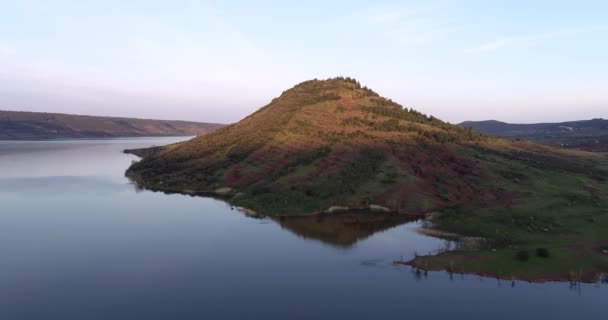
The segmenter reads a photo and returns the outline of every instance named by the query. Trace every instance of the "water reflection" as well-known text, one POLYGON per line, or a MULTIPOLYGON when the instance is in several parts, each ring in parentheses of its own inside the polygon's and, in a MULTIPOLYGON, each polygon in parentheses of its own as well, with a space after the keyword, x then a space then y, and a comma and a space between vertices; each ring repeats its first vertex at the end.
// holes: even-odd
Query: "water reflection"
POLYGON ((333 246, 342 247, 351 247, 356 243, 367 238, 376 233, 385 231, 406 223, 414 221, 416 218, 402 215, 366 212, 348 212, 323 215, 300 216, 288 217, 275 217, 273 218, 283 229, 288 230, 301 237, 307 239, 314 239, 333 246))
POLYGON ((506 279, 498 277, 491 277, 473 274, 469 274, 460 272, 440 271, 429 271, 413 267, 395 263, 395 267, 401 269, 408 269, 412 277, 416 282, 427 281, 432 281, 438 278, 443 279, 447 276, 450 282, 454 283, 461 282, 468 282, 475 281, 481 283, 495 283, 497 288, 506 287, 512 288, 521 287, 525 288, 536 287, 541 287, 554 286, 562 291, 567 291, 575 293, 580 296, 584 290, 599 289, 608 285, 607 275, 603 274, 601 278, 597 282, 589 283, 574 281, 567 282, 561 281, 555 281, 535 282, 522 280, 506 279))

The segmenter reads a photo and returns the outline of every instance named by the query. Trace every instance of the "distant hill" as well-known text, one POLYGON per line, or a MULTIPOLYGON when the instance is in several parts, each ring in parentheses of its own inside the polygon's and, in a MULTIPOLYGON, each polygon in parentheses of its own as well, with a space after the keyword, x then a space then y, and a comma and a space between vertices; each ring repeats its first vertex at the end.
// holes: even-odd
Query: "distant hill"
POLYGON ((569 148, 576 148, 591 151, 599 151, 608 152, 608 120, 602 119, 587 120, 553 123, 517 124, 506 123, 494 120, 480 121, 467 121, 459 124, 461 126, 473 129, 486 134, 502 137, 519 138, 554 146, 569 148))
POLYGON ((211 132, 224 126, 223 124, 194 122, 186 121, 137 119, 133 118, 106 117, 50 113, 23 112, 17 111, 0 111, 0 140, 56 139, 67 138, 92 138, 115 137, 164 136, 193 136, 211 132))

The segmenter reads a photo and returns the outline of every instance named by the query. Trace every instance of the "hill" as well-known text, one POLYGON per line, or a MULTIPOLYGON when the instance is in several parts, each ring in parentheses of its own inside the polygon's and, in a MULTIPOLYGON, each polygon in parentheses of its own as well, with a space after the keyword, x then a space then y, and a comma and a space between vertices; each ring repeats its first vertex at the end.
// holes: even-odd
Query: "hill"
POLYGON ((185 121, 156 120, 110 117, 104 117, 66 114, 8 111, 0 111, 0 140, 12 140, 78 138, 127 137, 152 136, 193 136, 208 133, 225 125, 211 123, 204 123, 185 121))
POLYGON ((474 161, 458 151, 460 142, 480 142, 487 138, 479 134, 402 107, 349 79, 332 79, 324 81, 315 80, 302 83, 285 92, 269 104, 237 123, 223 128, 209 135, 183 143, 169 146, 136 164, 128 172, 129 176, 150 188, 178 192, 186 190, 201 193, 230 188, 234 203, 262 213, 277 214, 295 214, 319 212, 336 205, 362 209, 373 204, 401 212, 418 213, 462 201, 482 201, 484 197, 498 201, 502 193, 497 189, 486 189, 483 196, 474 190, 478 178, 484 174, 474 161))
POLYGON ((524 191, 522 181, 531 181, 528 174, 532 169, 581 176, 591 182, 604 180, 608 175, 608 171, 598 166, 599 157, 560 150, 521 141, 508 141, 488 137, 473 130, 449 124, 386 99, 351 79, 337 78, 323 81, 315 80, 304 82, 285 92, 269 104, 237 123, 225 127, 205 136, 155 150, 128 170, 129 176, 149 188, 174 192, 213 193, 219 190, 235 204, 265 214, 296 214, 321 212, 336 206, 363 209, 373 204, 391 211, 416 214, 463 203, 490 206, 505 206, 524 191))
MULTIPOLYGON (((371 210, 413 215, 430 214, 433 228, 485 239, 496 250, 458 251, 433 257, 418 258, 410 263, 419 268, 438 269, 453 268, 459 263, 470 272, 513 278, 521 274, 557 278, 568 274, 574 265, 592 273, 601 270, 608 271, 608 256, 602 253, 608 242, 605 231, 608 226, 608 158, 604 154, 554 148, 529 142, 493 138, 401 106, 348 78, 306 81, 284 92, 267 105, 239 122, 192 140, 155 149, 132 151, 145 157, 130 167, 125 174, 141 187, 159 191, 219 196, 250 214, 275 215, 286 219, 290 216, 315 213, 328 214, 346 210, 371 210), (518 251, 532 251, 539 247, 548 248, 553 258, 519 265, 513 258, 518 251)), ((283 224, 293 230, 304 230, 297 221, 283 224)), ((328 226, 326 234, 330 234, 333 227, 328 226)), ((330 238, 320 233, 314 237, 330 238)))
POLYGON ((517 124, 506 123, 494 120, 482 121, 467 121, 459 124, 466 128, 470 128, 486 134, 503 137, 515 138, 519 138, 554 146, 568 148, 575 148, 590 151, 608 152, 608 120, 602 119, 587 120, 553 123, 517 124))

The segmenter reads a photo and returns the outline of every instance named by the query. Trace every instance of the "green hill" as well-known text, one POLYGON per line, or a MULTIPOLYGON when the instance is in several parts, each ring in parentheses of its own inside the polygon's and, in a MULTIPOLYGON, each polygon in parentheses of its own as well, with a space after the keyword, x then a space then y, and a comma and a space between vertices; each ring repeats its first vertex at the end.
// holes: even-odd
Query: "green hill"
POLYGON ((239 122, 202 137, 183 143, 170 146, 134 165, 128 172, 129 176, 150 188, 168 191, 206 193, 223 188, 231 188, 232 202, 261 213, 274 214, 298 214, 324 211, 333 206, 347 206, 351 208, 363 208, 376 204, 398 212, 419 213, 462 202, 483 202, 502 201, 501 188, 488 188, 477 191, 479 178, 486 173, 461 148, 462 143, 480 143, 487 138, 479 134, 402 107, 349 79, 332 79, 324 81, 313 80, 302 83, 287 91, 267 105, 239 122))
POLYGON ((137 119, 131 118, 105 117, 51 113, 24 112, 12 111, 0 111, 0 140, 25 140, 32 139, 36 140, 51 139, 80 138, 129 137, 154 136, 192 136, 204 134, 220 128, 225 125, 210 123, 205 123, 185 121, 137 119))

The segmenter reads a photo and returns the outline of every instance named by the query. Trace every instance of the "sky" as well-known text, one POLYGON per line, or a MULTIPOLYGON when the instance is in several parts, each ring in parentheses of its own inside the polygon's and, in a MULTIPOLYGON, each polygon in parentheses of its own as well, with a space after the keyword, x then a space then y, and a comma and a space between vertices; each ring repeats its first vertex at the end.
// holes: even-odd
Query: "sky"
POLYGON ((401 104, 450 122, 492 119, 522 123, 560 121, 608 117, 608 1, 498 1, 446 0, 424 1, 264 1, 172 1, 0 0, 0 109, 201 121, 227 123, 235 122, 266 104, 292 86, 308 79, 348 76, 401 104))

